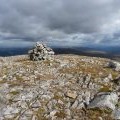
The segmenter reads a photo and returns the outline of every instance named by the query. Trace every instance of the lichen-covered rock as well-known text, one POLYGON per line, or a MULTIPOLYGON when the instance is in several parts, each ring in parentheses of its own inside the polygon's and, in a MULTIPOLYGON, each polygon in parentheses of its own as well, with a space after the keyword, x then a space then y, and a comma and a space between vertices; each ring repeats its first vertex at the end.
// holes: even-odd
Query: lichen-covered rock
POLYGON ((88 108, 111 108, 109 109, 114 110, 115 108, 116 103, 117 105, 118 99, 118 95, 117 94, 112 92, 111 93, 109 92, 105 92, 107 93, 102 93, 97 95, 90 103, 88 106, 88 108))
POLYGON ((38 42, 37 42, 35 46, 35 48, 32 48, 34 49, 28 51, 29 56, 30 60, 36 61, 43 60, 50 60, 54 58, 54 54, 55 54, 53 50, 45 45, 38 42))

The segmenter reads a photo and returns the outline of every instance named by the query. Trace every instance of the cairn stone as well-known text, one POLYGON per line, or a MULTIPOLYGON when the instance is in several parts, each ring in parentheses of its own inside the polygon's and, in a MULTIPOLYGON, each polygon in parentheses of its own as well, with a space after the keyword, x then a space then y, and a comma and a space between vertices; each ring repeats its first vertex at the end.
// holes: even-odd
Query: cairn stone
POLYGON ((54 54, 55 54, 53 50, 45 45, 46 44, 42 44, 40 43, 38 41, 33 49, 28 51, 28 53, 30 60, 36 61, 43 60, 52 60, 54 58, 54 54))

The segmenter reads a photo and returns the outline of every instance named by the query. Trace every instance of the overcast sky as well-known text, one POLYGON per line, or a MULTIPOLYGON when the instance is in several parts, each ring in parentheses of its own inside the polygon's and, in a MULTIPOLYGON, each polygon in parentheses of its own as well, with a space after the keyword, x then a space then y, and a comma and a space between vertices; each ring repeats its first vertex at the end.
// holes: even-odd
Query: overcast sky
POLYGON ((0 46, 21 46, 19 45, 25 46, 30 45, 35 43, 35 41, 40 41, 53 45, 59 45, 63 46, 65 45, 74 46, 79 45, 77 46, 88 45, 115 45, 115 46, 120 44, 120 0, 0 0, 0 46))

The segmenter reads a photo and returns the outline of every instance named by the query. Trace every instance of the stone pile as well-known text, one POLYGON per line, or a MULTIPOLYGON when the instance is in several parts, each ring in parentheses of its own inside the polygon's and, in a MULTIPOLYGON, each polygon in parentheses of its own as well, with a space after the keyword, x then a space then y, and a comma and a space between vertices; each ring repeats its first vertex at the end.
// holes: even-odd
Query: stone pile
POLYGON ((31 60, 35 61, 44 60, 50 60, 54 58, 54 54, 55 54, 53 50, 45 45, 46 44, 42 44, 38 42, 37 42, 35 46, 35 48, 32 48, 34 49, 28 51, 28 52, 30 59, 31 60))

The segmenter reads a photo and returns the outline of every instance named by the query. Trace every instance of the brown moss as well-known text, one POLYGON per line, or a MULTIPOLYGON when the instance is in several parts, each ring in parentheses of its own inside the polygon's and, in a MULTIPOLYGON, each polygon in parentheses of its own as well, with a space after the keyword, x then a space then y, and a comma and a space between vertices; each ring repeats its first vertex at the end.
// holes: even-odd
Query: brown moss
POLYGON ((37 75, 36 80, 48 80, 52 79, 52 80, 56 78, 52 75, 50 74, 45 74, 43 75, 37 75))
POLYGON ((19 94, 21 92, 17 91, 13 91, 11 92, 10 93, 10 94, 15 95, 19 94))
POLYGON ((90 120, 96 120, 100 118, 98 117, 102 117, 103 119, 104 120, 113 120, 112 115, 111 117, 111 112, 113 112, 109 109, 105 109, 93 108, 95 109, 90 109, 87 111, 88 117, 90 120))
POLYGON ((111 92, 112 91, 112 87, 108 85, 109 86, 104 85, 100 88, 99 92, 111 92))
POLYGON ((27 58, 20 58, 22 59, 18 58, 20 59, 14 60, 14 62, 21 62, 19 63, 24 62, 31 61, 27 58))
POLYGON ((4 80, 0 80, 0 84, 3 84, 7 82, 4 80))
POLYGON ((17 75, 15 76, 17 80, 22 81, 23 79, 23 78, 17 75))
POLYGON ((33 85, 29 82, 26 83, 25 81, 19 81, 15 80, 15 81, 8 82, 9 86, 10 87, 21 86, 21 85, 25 87, 33 85))
POLYGON ((63 119, 67 116, 66 115, 65 111, 62 110, 58 112, 54 115, 57 116, 59 118, 63 119))
POLYGON ((55 93, 53 99, 58 100, 62 98, 62 97, 56 94, 55 93))
POLYGON ((44 64, 50 66, 51 61, 50 60, 47 60, 43 61, 44 64))
POLYGON ((10 105, 14 103, 15 102, 11 99, 8 100, 8 101, 10 105))
POLYGON ((43 108, 39 108, 37 112, 36 110, 34 113, 36 115, 37 119, 38 120, 47 120, 44 116, 45 110, 43 108))

